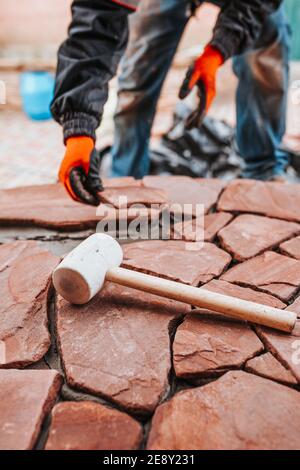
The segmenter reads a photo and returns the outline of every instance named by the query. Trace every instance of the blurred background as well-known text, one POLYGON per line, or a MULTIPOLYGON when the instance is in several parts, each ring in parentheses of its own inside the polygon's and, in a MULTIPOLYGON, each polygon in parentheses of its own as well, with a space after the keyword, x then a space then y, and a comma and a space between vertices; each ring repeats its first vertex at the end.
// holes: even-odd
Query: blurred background
MULTIPOLYGON (((35 121, 25 114, 22 105, 22 91, 27 84, 24 80, 24 73, 36 71, 54 74, 56 62, 56 52, 59 45, 66 36, 67 26, 70 19, 70 8, 71 0, 22 0, 16 9, 16 3, 0 0, 0 126, 0 157, 2 163, 0 171, 0 188, 55 182, 60 161, 64 152, 61 129, 52 119, 35 121)), ((218 13, 218 8, 207 3, 198 10, 196 17, 191 20, 182 41, 162 94, 153 131, 153 140, 156 141, 171 125, 174 108, 177 100, 178 86, 185 74, 187 67, 198 54, 203 46, 210 38, 212 29, 218 13)), ((294 32, 291 68, 291 81, 286 141, 290 147, 300 151, 300 99, 295 98, 295 90, 300 88, 300 0, 285 0, 285 6, 294 32)), ((210 113, 213 117, 226 120, 231 125, 235 125, 235 114, 234 99, 236 80, 231 70, 231 63, 227 62, 219 74, 218 96, 210 113)), ((116 80, 111 83, 110 99, 106 106, 105 115, 98 137, 98 147, 111 143, 113 132, 112 117, 116 101, 116 80)))

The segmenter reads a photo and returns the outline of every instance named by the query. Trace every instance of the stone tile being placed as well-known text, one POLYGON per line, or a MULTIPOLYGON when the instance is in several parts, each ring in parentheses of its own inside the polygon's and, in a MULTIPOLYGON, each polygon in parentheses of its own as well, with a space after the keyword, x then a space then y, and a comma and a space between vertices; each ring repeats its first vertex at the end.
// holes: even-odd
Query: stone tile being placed
POLYGON ((179 222, 174 224, 174 239, 181 239, 187 241, 196 241, 200 239, 200 241, 212 242, 216 236, 219 231, 231 221, 233 217, 230 213, 221 212, 219 213, 214 213, 205 215, 204 218, 194 219, 183 223, 179 222))
POLYGON ((226 374, 216 381, 204 386, 180 392, 167 402, 159 406, 153 418, 147 448, 152 450, 295 450, 300 448, 300 393, 282 385, 260 377, 240 371, 233 371, 226 374))
POLYGON ((224 370, 230 368, 239 368, 250 358, 263 351, 264 347, 257 336, 246 323, 239 321, 223 319, 214 315, 199 313, 194 311, 185 318, 183 323, 177 329, 173 345, 173 362, 176 375, 181 378, 191 378, 205 376, 211 376, 224 370))
POLYGON ((232 268, 223 275, 220 279, 230 282, 255 288, 276 296, 283 301, 287 301, 293 297, 300 288, 300 261, 269 251, 261 255, 244 262, 232 268))
POLYGON ((292 239, 285 242, 281 244, 279 248, 280 248, 281 253, 292 257, 296 259, 300 260, 300 236, 297 237, 292 239))
POLYGON ((230 255, 209 242, 199 245, 182 241, 170 241, 152 240, 133 243, 124 246, 124 257, 123 266, 135 270, 156 275, 160 277, 182 282, 186 284, 197 285, 201 283, 207 282, 213 278, 219 276, 230 263, 231 259, 230 255))
POLYGON ((50 345, 50 336, 48 330, 48 320, 47 311, 48 289, 51 275, 53 270, 59 262, 59 258, 50 253, 39 243, 32 241, 21 241, 0 246, 0 296, 1 300, 0 309, 0 367, 22 367, 40 360, 47 351, 50 345))
POLYGON ((288 370, 270 353, 266 353, 262 355, 249 360, 246 364, 245 369, 247 371, 266 378, 289 385, 293 385, 297 384, 297 381, 293 374, 288 370))
POLYGON ((300 384, 300 322, 298 320, 292 334, 287 334, 268 328, 257 326, 255 327, 259 336, 267 347, 281 363, 285 365, 294 375, 300 384))
POLYGON ((141 425, 136 421, 126 414, 116 410, 111 409, 97 403, 88 402, 65 402, 57 404, 52 411, 52 419, 48 439, 46 445, 46 450, 133 450, 138 448, 142 440, 143 433, 141 425))
POLYGON ((73 306, 60 298, 58 302, 57 323, 58 343, 68 383, 72 386, 102 397, 130 411, 143 414, 152 412, 169 388, 168 375, 171 367, 169 330, 181 315, 190 311, 190 307, 162 298, 113 284, 107 283, 101 293, 85 306, 73 306))
POLYGON ((37 441, 42 424, 45 418, 50 411, 55 402, 60 389, 62 380, 60 376, 56 371, 44 370, 0 370, 0 450, 28 450, 33 449, 37 441))
POLYGON ((226 182, 215 179, 201 179, 199 178, 193 179, 186 176, 146 176, 143 180, 144 187, 157 188, 163 190, 167 194, 167 198, 170 205, 175 204, 178 204, 182 209, 184 204, 189 204, 193 206, 189 208, 188 207, 184 208, 184 213, 196 215, 196 205, 201 203, 204 207, 204 213, 207 213, 217 202, 220 195, 226 184, 226 182))
POLYGON ((109 187, 100 193, 100 198, 102 202, 107 204, 111 204, 115 207, 120 209, 129 207, 135 204, 142 204, 148 207, 152 205, 161 205, 167 202, 167 197, 165 192, 161 190, 153 188, 146 188, 137 186, 130 186, 120 187, 110 188, 109 187))
POLYGON ((296 184, 284 184, 273 182, 263 182, 251 180, 235 180, 229 184, 221 196, 217 206, 219 211, 243 212, 260 214, 285 220, 300 222, 300 186, 296 184))
POLYGON ((277 246, 283 241, 299 233, 300 229, 300 225, 292 222, 288 222, 276 219, 248 214, 244 214, 239 216, 232 222, 220 231, 218 235, 222 246, 225 250, 232 254, 235 259, 239 261, 243 261, 258 255, 267 250, 277 246))

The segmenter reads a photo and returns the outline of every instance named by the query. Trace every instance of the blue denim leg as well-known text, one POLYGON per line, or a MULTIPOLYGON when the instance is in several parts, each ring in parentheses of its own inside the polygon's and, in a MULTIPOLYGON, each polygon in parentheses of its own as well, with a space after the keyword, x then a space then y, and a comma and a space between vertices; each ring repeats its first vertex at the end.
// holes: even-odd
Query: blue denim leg
POLYGON ((290 29, 283 8, 280 8, 277 12, 270 16, 266 22, 262 33, 253 50, 234 58, 233 65, 234 71, 239 80, 237 95, 237 140, 240 152, 245 161, 246 166, 243 177, 264 180, 283 173, 288 163, 288 156, 280 147, 286 127, 286 116, 289 75, 290 29))
POLYGON ((112 172, 112 177, 127 176, 133 176, 140 179, 149 172, 149 144, 151 129, 161 88, 172 61, 189 16, 188 0, 143 0, 139 13, 131 16, 130 31, 130 38, 126 53, 121 65, 119 80, 118 104, 115 116, 115 134, 114 138, 112 172))

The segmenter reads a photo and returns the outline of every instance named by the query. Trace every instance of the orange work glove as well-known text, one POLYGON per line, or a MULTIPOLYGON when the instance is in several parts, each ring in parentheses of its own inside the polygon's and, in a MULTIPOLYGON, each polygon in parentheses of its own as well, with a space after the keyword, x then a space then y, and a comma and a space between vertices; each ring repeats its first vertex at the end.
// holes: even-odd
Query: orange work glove
POLYGON ((216 75, 219 67, 224 63, 224 59, 221 53, 217 49, 209 45, 205 47, 205 48, 203 53, 189 69, 179 92, 179 99, 185 99, 196 84, 198 88, 198 96, 200 100, 199 107, 196 113, 194 113, 194 119, 190 123, 190 127, 197 127, 204 116, 208 111, 216 94, 216 75))
POLYGON ((100 157, 98 152, 96 151, 93 139, 85 136, 74 137, 68 138, 66 142, 66 152, 59 170, 59 179, 64 185, 70 195, 73 199, 87 204, 98 205, 100 201, 98 193, 104 190, 102 184, 99 174, 100 170, 100 157))

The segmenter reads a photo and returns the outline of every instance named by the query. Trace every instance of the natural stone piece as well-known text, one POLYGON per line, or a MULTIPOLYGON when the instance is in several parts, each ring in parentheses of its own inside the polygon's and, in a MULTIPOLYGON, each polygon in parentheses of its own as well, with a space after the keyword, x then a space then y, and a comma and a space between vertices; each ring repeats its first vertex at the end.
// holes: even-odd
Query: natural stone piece
POLYGON ((267 250, 277 246, 283 241, 299 233, 300 229, 300 225, 295 223, 248 214, 244 214, 239 216, 232 222, 220 231, 218 236, 224 249, 233 255, 236 260, 241 261, 251 258, 267 250))
POLYGON ((141 187, 142 185, 142 180, 137 180, 133 177, 120 177, 116 178, 106 178, 102 179, 102 181, 104 189, 109 188, 121 188, 130 186, 131 187, 141 187))
POLYGON ((123 266, 132 269, 155 275, 195 286, 201 283, 207 282, 213 278, 220 275, 229 264, 231 260, 231 256, 211 243, 198 244, 175 240, 168 241, 152 240, 132 243, 124 246, 124 257, 123 266))
POLYGON ((297 380, 290 371, 285 368, 271 353, 266 353, 262 355, 249 360, 246 364, 245 369, 250 372, 272 380, 274 380, 285 384, 292 385, 297 384, 297 380))
POLYGON ((256 326, 256 331, 269 350, 279 359, 281 363, 287 367, 294 375, 300 384, 300 321, 297 322, 292 334, 287 334, 268 328, 256 326))
POLYGON ((295 450, 300 448, 300 396, 299 392, 269 380, 241 371, 232 371, 217 380, 205 386, 183 391, 174 396, 171 400, 158 407, 153 418, 147 448, 152 450, 295 450))
POLYGON ((55 402, 60 389, 62 380, 60 376, 56 371, 48 370, 0 370, 0 450, 29 450, 34 448, 40 432, 42 424, 46 416, 50 411, 55 402))
POLYGON ((0 246, 0 296, 1 300, 0 309, 0 367, 22 367, 40 360, 47 351, 50 345, 50 338, 48 330, 47 304, 50 279, 51 273, 58 263, 59 258, 50 253, 39 243, 32 241, 19 241, 0 246))
POLYGON ((203 219, 202 217, 185 222, 181 223, 181 222, 174 224, 173 231, 174 229, 174 239, 181 239, 187 241, 199 241, 199 234, 200 236, 200 241, 204 241, 209 242, 213 241, 219 231, 231 221, 233 217, 230 213, 221 212, 219 213, 213 213, 205 215, 203 219))
POLYGON ((168 376, 171 366, 169 329, 182 315, 190 310, 188 306, 166 299, 109 283, 107 283, 101 293, 85 306, 74 306, 59 298, 58 311, 56 321, 59 347, 68 383, 72 386, 103 397, 116 404, 133 412, 143 414, 152 412, 168 390, 168 376))
POLYGON ((264 347, 257 336, 245 322, 232 320, 222 319, 218 316, 200 313, 198 316, 197 311, 193 311, 178 328, 173 345, 173 359, 175 372, 178 377, 183 378, 190 378, 204 376, 210 376, 230 368, 239 368, 244 364, 246 360, 263 351, 264 347))
POLYGON ((280 251, 284 254, 300 260, 300 236, 297 237, 292 239, 285 242, 280 245, 280 251))
POLYGON ((203 289, 222 294, 261 304, 276 308, 283 309, 286 307, 286 304, 281 301, 277 298, 269 294, 253 290, 253 289, 236 285, 225 281, 219 280, 213 280, 205 285, 200 289, 203 289))
POLYGON ((161 205, 167 202, 166 194, 164 191, 153 188, 149 188, 130 186, 121 187, 108 188, 99 194, 102 202, 109 204, 111 204, 115 207, 120 209, 129 207, 135 204, 142 204, 148 207, 152 205, 161 205))
POLYGON ((142 439, 142 428, 140 424, 132 418, 126 414, 121 412, 93 402, 65 402, 57 404, 52 411, 52 420, 48 439, 46 445, 46 450, 133 450, 138 448, 142 439))
POLYGON ((189 208, 188 207, 184 208, 184 213, 188 213, 193 215, 197 214, 196 205, 201 203, 204 207, 204 213, 207 213, 217 202, 220 195, 226 184, 225 182, 217 179, 203 179, 197 178, 193 179, 185 176, 146 176, 143 180, 143 186, 161 189, 165 191, 170 205, 175 204, 179 205, 183 209, 183 204, 189 204, 193 206, 189 208))
POLYGON ((222 195, 217 206, 219 211, 243 212, 260 214, 285 220, 300 222, 300 186, 296 184, 284 184, 273 182, 265 182, 250 180, 237 180, 230 183, 222 195))
POLYGON ((261 255, 240 264, 232 268, 224 274, 220 279, 238 284, 256 288, 274 295, 284 301, 288 301, 300 289, 300 261, 269 251, 261 255))

